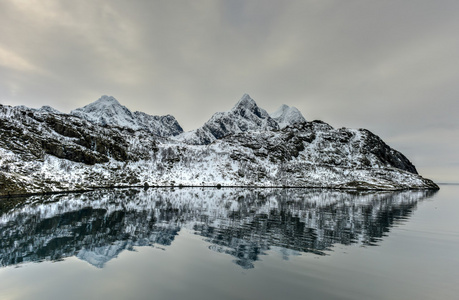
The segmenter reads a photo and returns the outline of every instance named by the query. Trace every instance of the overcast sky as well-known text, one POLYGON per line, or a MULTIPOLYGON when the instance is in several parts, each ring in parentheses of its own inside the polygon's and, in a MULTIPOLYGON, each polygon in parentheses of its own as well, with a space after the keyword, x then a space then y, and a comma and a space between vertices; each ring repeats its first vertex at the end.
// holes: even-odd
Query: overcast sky
POLYGON ((172 114, 187 131, 201 126, 215 112, 229 110, 246 92, 261 106, 271 113, 284 103, 298 108, 308 120, 320 119, 336 127, 367 128, 382 138, 391 146, 405 154, 416 166, 421 175, 439 182, 459 182, 459 1, 427 0, 354 0, 244 1, 240 0, 138 1, 93 0, 89 1, 0 0, 0 104, 35 106, 49 105, 65 113, 96 100, 102 95, 111 95, 133 111, 138 110, 155 115, 172 114))

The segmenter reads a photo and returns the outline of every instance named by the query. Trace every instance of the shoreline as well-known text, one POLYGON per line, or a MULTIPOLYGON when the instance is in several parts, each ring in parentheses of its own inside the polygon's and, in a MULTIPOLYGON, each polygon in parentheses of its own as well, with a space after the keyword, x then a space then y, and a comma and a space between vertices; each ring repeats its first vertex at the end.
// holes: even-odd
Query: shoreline
MULTIPOLYGON (((117 186, 101 186, 91 187, 87 189, 68 190, 58 191, 52 191, 28 193, 17 193, 0 194, 0 200, 12 198, 22 198, 34 196, 39 196, 63 194, 82 193, 91 192, 96 190, 107 189, 107 190, 114 189, 124 189, 135 188, 147 190, 149 189, 172 188, 172 189, 193 188, 220 189, 226 188, 245 189, 316 189, 333 190, 348 191, 371 192, 388 192, 405 191, 428 190, 438 191, 441 187, 435 188, 406 188, 394 189, 372 188, 346 187, 330 187, 308 186, 262 186, 252 185, 248 186, 240 185, 222 185, 218 184, 216 185, 139 185, 117 186)), ((438 183, 437 185, 448 185, 446 184, 438 183)))

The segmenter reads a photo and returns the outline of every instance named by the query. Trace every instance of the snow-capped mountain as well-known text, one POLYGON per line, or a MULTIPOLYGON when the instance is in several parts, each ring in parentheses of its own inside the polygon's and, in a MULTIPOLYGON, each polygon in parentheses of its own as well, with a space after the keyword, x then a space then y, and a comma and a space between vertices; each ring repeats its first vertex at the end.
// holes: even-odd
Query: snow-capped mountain
POLYGON ((301 113, 296 107, 290 107, 287 105, 283 104, 278 110, 271 114, 270 113, 270 117, 274 119, 278 124, 280 128, 281 129, 282 129, 290 125, 302 123, 306 122, 306 120, 301 113))
POLYGON ((37 111, 45 113, 62 114, 62 112, 58 111, 58 110, 46 105, 44 106, 43 106, 39 109, 37 111))
POLYGON ((129 120, 139 122, 140 118, 129 118, 130 112, 112 98, 104 98, 95 105, 99 107, 93 111, 91 105, 84 110, 88 113, 84 118, 71 114, 57 113, 49 109, 32 109, 25 107, 0 106, 0 195, 89 189, 97 187, 142 185, 245 186, 270 187, 275 186, 395 190, 400 189, 439 189, 435 183, 418 175, 415 167, 404 155, 388 146, 379 137, 365 129, 335 129, 322 121, 296 122, 296 118, 288 117, 290 109, 284 109, 287 113, 276 114, 287 126, 280 130, 278 123, 256 104, 248 95, 244 96, 230 112, 216 114, 200 129, 182 135, 166 138, 151 134, 147 129, 134 130, 129 120), (108 113, 102 126, 95 120, 87 120, 88 116, 96 116, 104 111, 100 106, 107 106, 108 113), (111 119, 119 125, 108 124, 111 119))
POLYGON ((170 115, 162 116, 154 116, 138 111, 132 112, 126 107, 120 104, 114 97, 103 95, 100 99, 81 108, 76 109, 70 112, 72 115, 77 116, 99 125, 126 128, 134 130, 146 130, 153 134, 163 137, 178 135, 184 131, 174 117, 170 115))
POLYGON ((255 131, 276 130, 280 128, 276 121, 272 119, 264 109, 259 108, 253 99, 248 94, 244 94, 243 96, 231 110, 227 112, 220 112, 216 113, 201 127, 195 130, 181 134, 177 139, 189 144, 202 145, 209 144, 228 135, 248 131, 255 131))

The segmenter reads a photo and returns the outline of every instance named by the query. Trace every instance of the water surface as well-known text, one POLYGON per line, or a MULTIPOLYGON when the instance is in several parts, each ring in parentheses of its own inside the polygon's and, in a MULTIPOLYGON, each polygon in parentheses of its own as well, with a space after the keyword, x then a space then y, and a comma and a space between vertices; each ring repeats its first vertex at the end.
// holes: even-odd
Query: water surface
POLYGON ((457 287, 459 259, 458 186, 443 186, 441 191, 369 192, 352 192, 299 189, 148 189, 102 190, 80 194, 29 197, 12 206, 2 205, 0 220, 0 299, 82 299, 281 299, 427 299, 454 298, 459 291, 457 287))

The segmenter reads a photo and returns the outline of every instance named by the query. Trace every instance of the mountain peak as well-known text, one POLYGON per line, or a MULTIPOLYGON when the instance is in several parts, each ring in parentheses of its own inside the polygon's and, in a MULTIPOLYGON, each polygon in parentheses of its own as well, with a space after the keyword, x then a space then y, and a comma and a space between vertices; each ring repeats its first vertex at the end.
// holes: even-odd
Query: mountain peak
POLYGON ((290 108, 291 107, 285 104, 282 104, 277 111, 271 114, 272 118, 274 116, 279 116, 283 113, 289 110, 290 108))
POLYGON ((251 98, 249 94, 246 93, 244 94, 243 95, 239 101, 239 102, 254 103, 255 101, 251 98))
POLYGON ((56 109, 55 109, 50 106, 47 105, 43 106, 39 109, 37 110, 40 112, 52 113, 57 114, 62 114, 61 112, 56 109))
POLYGON ((154 116, 139 112, 132 112, 126 107, 122 105, 112 96, 103 95, 97 100, 81 108, 71 111, 71 114, 82 118, 96 124, 112 126, 124 128, 129 128, 134 130, 138 130, 142 129, 163 137, 180 134, 183 130, 174 117, 170 116, 154 116))
POLYGON ((181 140, 191 144, 207 144, 231 134, 239 133, 253 130, 254 131, 277 130, 279 127, 275 120, 273 120, 265 110, 257 106, 255 102, 248 94, 244 94, 242 97, 230 111, 226 112, 220 112, 215 114, 200 128, 191 132, 182 135, 181 140))
POLYGON ((94 103, 102 104, 107 105, 121 105, 118 100, 117 100, 112 96, 103 95, 96 101, 94 103))
POLYGON ((280 128, 282 129, 290 125, 292 125, 296 123, 301 123, 306 122, 306 120, 301 113, 296 107, 290 107, 287 105, 283 104, 278 110, 271 114, 270 113, 270 117, 274 119, 279 125, 280 128))
MULTIPOLYGON (((256 103, 248 94, 244 94, 242 97, 231 110, 230 113, 234 115, 238 115, 245 119, 251 119, 251 121, 255 121, 258 124, 261 119, 267 120, 265 119, 271 119, 268 113, 263 109, 259 107, 256 103)), ((273 126, 276 127, 278 126, 273 126)))
POLYGON ((256 102, 247 94, 244 94, 242 97, 236 104, 233 108, 232 110, 237 110, 241 108, 245 108, 252 109, 257 106, 256 102))
POLYGON ((92 112, 103 113, 117 114, 122 112, 130 114, 132 113, 129 109, 122 105, 112 96, 103 95, 97 100, 80 108, 74 109, 76 110, 71 111, 71 114, 88 113, 92 112))

